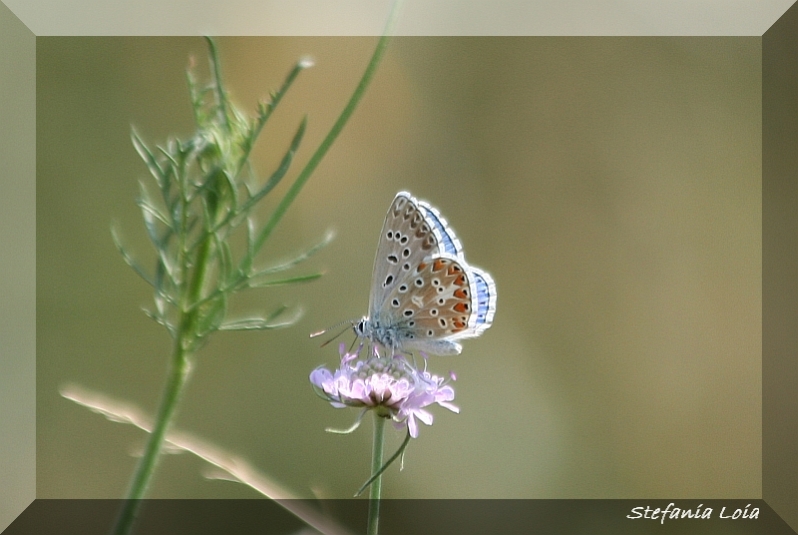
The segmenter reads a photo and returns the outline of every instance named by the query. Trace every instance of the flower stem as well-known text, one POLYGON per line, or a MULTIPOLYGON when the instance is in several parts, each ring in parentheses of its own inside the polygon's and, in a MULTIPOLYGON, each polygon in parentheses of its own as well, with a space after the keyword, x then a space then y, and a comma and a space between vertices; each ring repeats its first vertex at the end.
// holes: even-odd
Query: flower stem
MULTIPOLYGON (((384 432, 386 419, 374 411, 374 430, 373 443, 372 466, 372 474, 375 474, 382 469, 383 461, 384 432)), ((381 482, 382 476, 380 475, 373 480, 370 487, 368 524, 367 535, 378 535, 379 513, 380 502, 381 496, 381 482)))

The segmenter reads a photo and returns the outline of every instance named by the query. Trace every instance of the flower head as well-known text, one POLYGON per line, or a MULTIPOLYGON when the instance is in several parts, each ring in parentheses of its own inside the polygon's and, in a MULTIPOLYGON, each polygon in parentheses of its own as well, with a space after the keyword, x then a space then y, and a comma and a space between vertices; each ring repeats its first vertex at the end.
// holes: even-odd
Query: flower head
POLYGON ((358 360, 358 353, 346 353, 343 343, 340 347, 341 361, 340 367, 333 372, 323 367, 316 368, 310 375, 310 381, 319 395, 329 401, 335 408, 352 407, 362 407, 376 410, 379 415, 392 419, 397 428, 407 427, 411 436, 417 438, 419 430, 417 420, 429 425, 433 424, 433 415, 424 408, 435 403, 457 413, 459 408, 450 403, 454 398, 454 390, 443 378, 415 368, 403 355, 384 357, 373 355, 363 360, 358 360))

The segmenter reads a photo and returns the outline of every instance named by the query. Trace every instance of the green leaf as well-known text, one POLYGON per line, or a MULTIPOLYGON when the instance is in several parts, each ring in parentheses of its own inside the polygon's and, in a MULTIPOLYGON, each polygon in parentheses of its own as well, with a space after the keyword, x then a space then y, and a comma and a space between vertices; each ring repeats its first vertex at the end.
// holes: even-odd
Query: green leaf
POLYGON ((112 240, 126 263, 146 282, 152 287, 156 288, 156 284, 145 271, 129 254, 123 246, 117 232, 116 228, 112 225, 111 230, 112 240))
POLYGON ((261 288, 284 285, 309 282, 316 280, 322 277, 323 273, 319 272, 314 274, 304 275, 275 280, 261 281, 254 282, 252 281, 248 282, 248 287, 253 288, 261 288))
POLYGON ((258 106, 258 117, 248 136, 247 136, 242 144, 243 152, 238 164, 238 172, 240 173, 249 157, 251 150, 264 126, 271 114, 276 108, 280 101, 302 70, 313 66, 313 62, 307 58, 301 58, 295 65, 289 73, 279 91, 270 91, 270 102, 266 103, 260 103, 258 106))
POLYGON ((301 122, 298 129, 293 138, 288 150, 285 154, 280 164, 273 174, 269 178, 262 188, 248 201, 247 206, 253 205, 266 195, 276 186, 277 186, 288 170, 291 164, 294 155, 298 149, 305 131, 307 123, 307 116, 301 122))
POLYGON ((233 268, 233 255, 229 243, 225 240, 215 239, 217 248, 220 252, 219 259, 219 277, 223 284, 227 284, 230 280, 231 272, 233 268))
POLYGON ((199 337, 204 337, 213 332, 219 329, 227 311, 227 298, 225 293, 218 293, 215 298, 209 300, 200 307, 198 314, 197 329, 197 333, 199 337))
POLYGON ((158 255, 158 259, 156 267, 156 275, 158 283, 157 288, 163 288, 163 275, 167 276, 170 282, 176 286, 179 285, 178 272, 173 260, 170 256, 170 252, 164 247, 158 247, 156 250, 158 255))
POLYGON ((265 268, 256 272, 252 273, 250 278, 254 278, 284 271, 292 268, 302 262, 308 259, 331 242, 335 235, 334 231, 328 230, 323 239, 306 251, 288 261, 284 262, 280 264, 265 268))
POLYGON ((266 318, 258 317, 252 317, 223 323, 218 330, 234 331, 245 330, 268 330, 287 327, 296 323, 301 315, 301 311, 298 311, 292 318, 279 322, 274 321, 285 312, 288 307, 284 305, 280 305, 276 310, 266 318))
POLYGON ((217 117, 228 134, 231 130, 229 120, 229 106, 226 93, 222 81, 221 68, 217 48, 212 38, 206 36, 206 40, 208 44, 210 52, 210 62, 211 72, 215 83, 214 90, 217 106, 217 117))
POLYGON ((410 441, 411 436, 408 428, 407 435, 397 451, 368 479, 354 495, 356 497, 358 496, 388 468, 399 456, 403 454, 410 441))
POLYGON ((174 338, 176 334, 176 328, 164 318, 157 313, 143 307, 142 310, 146 316, 154 321, 158 324, 164 326, 169 333, 172 338, 174 338))
POLYGON ((152 202, 149 192, 144 184, 140 181, 140 195, 136 202, 145 214, 156 219, 167 228, 172 231, 174 230, 173 223, 166 214, 162 213, 160 209, 152 202))
POLYGON ((168 181, 164 171, 160 166, 152 153, 136 132, 132 128, 131 133, 131 139, 135 149, 147 166, 159 187, 164 188, 168 181))

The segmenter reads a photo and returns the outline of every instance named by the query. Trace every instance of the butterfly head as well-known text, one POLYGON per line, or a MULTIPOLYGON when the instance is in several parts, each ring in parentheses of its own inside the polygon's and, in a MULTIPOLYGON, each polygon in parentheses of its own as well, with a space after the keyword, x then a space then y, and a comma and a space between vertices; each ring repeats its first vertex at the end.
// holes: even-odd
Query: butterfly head
POLYGON ((364 317, 357 321, 353 321, 353 329, 356 336, 360 338, 366 338, 367 336, 366 334, 369 327, 370 326, 368 317, 364 317))
POLYGON ((352 325, 354 332, 357 337, 368 340, 373 346, 376 345, 383 347, 391 353, 402 345, 400 339, 400 333, 398 328, 388 323, 381 322, 379 318, 372 318, 365 316, 352 325))

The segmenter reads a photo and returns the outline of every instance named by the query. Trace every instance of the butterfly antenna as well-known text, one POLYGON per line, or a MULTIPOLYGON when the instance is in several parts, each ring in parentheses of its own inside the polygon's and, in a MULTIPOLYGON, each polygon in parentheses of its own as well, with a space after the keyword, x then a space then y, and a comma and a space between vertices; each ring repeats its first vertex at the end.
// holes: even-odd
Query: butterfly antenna
POLYGON ((314 338, 321 335, 326 333, 331 330, 340 326, 343 324, 348 324, 345 328, 324 342, 322 343, 320 347, 324 347, 334 340, 354 325, 354 321, 350 320, 345 320, 323 330, 316 332, 310 334, 310 338, 314 338))
POLYGON ((331 326, 327 328, 310 334, 310 338, 314 338, 321 335, 326 333, 331 330, 340 326, 346 323, 349 323, 350 325, 354 323, 352 320, 345 320, 331 326))

